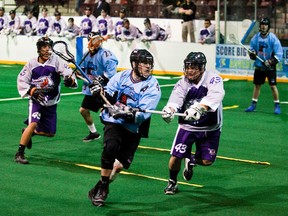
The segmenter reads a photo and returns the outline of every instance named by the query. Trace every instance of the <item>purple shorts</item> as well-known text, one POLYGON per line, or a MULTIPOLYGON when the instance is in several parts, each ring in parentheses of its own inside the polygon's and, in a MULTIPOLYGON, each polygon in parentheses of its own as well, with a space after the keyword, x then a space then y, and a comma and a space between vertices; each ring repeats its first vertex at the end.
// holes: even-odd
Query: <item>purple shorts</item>
POLYGON ((39 132, 44 132, 52 134, 55 134, 56 132, 57 114, 56 112, 57 108, 57 104, 56 104, 52 106, 48 106, 46 107, 39 104, 31 100, 29 100, 29 110, 28 123, 35 122, 38 124, 38 127, 35 129, 39 132))
POLYGON ((174 140, 173 145, 171 149, 171 155, 175 156, 179 158, 190 158, 191 156, 192 147, 195 142, 196 145, 195 158, 197 159, 208 160, 214 162, 216 157, 219 145, 220 135, 221 134, 220 129, 214 131, 204 132, 193 132, 182 129, 177 130, 176 138, 174 140))

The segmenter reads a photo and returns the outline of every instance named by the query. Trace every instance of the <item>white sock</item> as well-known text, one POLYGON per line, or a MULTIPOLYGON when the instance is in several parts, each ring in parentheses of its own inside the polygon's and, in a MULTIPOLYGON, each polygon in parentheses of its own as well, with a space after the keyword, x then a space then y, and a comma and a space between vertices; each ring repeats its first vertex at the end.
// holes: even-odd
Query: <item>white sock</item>
POLYGON ((90 124, 92 125, 88 125, 88 127, 91 133, 93 133, 97 132, 97 130, 94 123, 90 124))

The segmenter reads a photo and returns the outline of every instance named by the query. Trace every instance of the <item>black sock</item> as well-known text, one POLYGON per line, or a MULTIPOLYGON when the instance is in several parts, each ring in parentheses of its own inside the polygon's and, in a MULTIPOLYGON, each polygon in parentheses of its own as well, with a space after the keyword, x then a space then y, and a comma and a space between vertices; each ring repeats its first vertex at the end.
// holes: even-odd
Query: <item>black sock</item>
POLYGON ((180 170, 176 171, 169 170, 169 173, 170 179, 176 182, 177 182, 177 178, 179 171, 180 170))
POLYGON ((108 186, 109 181, 109 177, 103 176, 101 176, 101 180, 102 184, 107 184, 108 186))
POLYGON ((21 144, 19 144, 18 151, 20 153, 24 153, 26 146, 21 144))

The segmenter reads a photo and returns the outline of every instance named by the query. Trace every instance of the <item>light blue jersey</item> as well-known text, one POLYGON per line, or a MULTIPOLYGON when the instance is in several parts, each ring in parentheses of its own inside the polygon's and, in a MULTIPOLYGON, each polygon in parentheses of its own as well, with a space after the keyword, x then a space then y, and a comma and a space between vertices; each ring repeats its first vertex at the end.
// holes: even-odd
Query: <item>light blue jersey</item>
MULTIPOLYGON (((96 54, 92 56, 89 53, 88 55, 80 66, 82 68, 84 68, 84 71, 88 76, 91 80, 93 80, 98 76, 104 76, 109 79, 117 73, 117 70, 118 60, 114 54, 110 51, 101 47, 100 47, 96 54)), ((82 93, 86 95, 91 95, 91 93, 88 87, 88 83, 84 83, 82 87, 82 93)))
MULTIPOLYGON (((256 53, 259 57, 265 61, 270 59, 274 56, 278 61, 278 62, 282 60, 283 54, 283 49, 279 40, 273 33, 269 32, 267 36, 263 38, 260 33, 255 34, 251 40, 250 45, 250 50, 256 51, 256 53)), ((264 67, 263 63, 257 58, 254 63, 255 68, 256 67, 264 67)))
MULTIPOLYGON (((106 87, 106 91, 111 97, 115 94, 117 94, 117 101, 133 108, 138 108, 142 110, 155 110, 161 97, 161 91, 157 79, 151 76, 147 79, 143 81, 138 81, 133 80, 132 75, 132 70, 126 70, 118 73, 110 79, 106 87)), ((151 113, 138 112, 136 113, 135 122, 131 123, 126 122, 124 118, 115 119, 110 115, 107 109, 104 109, 100 115, 103 121, 108 122, 114 123, 121 124, 128 130, 135 133, 138 133, 140 124, 151 116, 151 113)))

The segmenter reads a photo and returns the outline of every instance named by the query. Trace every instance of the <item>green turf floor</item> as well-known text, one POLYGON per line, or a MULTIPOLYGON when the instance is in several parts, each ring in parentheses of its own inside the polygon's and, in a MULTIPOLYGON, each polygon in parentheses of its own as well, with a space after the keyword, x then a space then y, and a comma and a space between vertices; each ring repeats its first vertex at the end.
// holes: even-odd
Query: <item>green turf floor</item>
MULTIPOLYGON (((288 104, 281 104, 282 114, 278 115, 273 114, 273 104, 271 92, 268 84, 263 86, 259 100, 257 111, 253 113, 243 112, 250 104, 253 86, 252 82, 240 81, 228 81, 224 84, 226 92, 223 104, 225 108, 224 113, 224 122, 218 157, 213 166, 207 167, 197 166, 194 171, 194 178, 189 182, 185 182, 179 174, 179 193, 173 196, 164 195, 163 190, 167 184, 169 151, 177 125, 176 118, 170 125, 163 121, 159 115, 153 115, 149 138, 141 140, 140 146, 136 153, 134 161, 127 173, 122 173, 117 180, 110 185, 110 193, 105 207, 99 208, 93 206, 87 197, 87 193, 99 179, 100 158, 102 147, 102 140, 86 143, 82 143, 82 138, 87 135, 88 130, 78 111, 83 97, 81 94, 63 95, 58 108, 58 124, 57 133, 54 138, 38 137, 33 137, 33 148, 25 151, 30 164, 22 165, 14 162, 14 156, 17 150, 21 134, 21 130, 24 126, 23 122, 27 116, 27 99, 20 99, 16 87, 16 78, 22 66, 12 65, 0 65, 0 133, 1 137, 0 160, 0 215, 6 216, 71 215, 124 215, 228 215, 258 216, 267 215, 288 215, 287 150, 288 131, 287 122, 288 104), (263 165, 255 164, 256 161, 267 162, 271 165, 263 165)), ((172 87, 164 87, 165 84, 174 84, 176 80, 160 80, 162 95, 158 110, 162 108, 168 100, 172 87)), ((279 83, 280 101, 288 101, 287 84, 279 83)), ((103 134, 98 114, 93 114, 99 133, 103 134)), ((63 88, 63 93, 72 93, 81 91, 63 88)))

